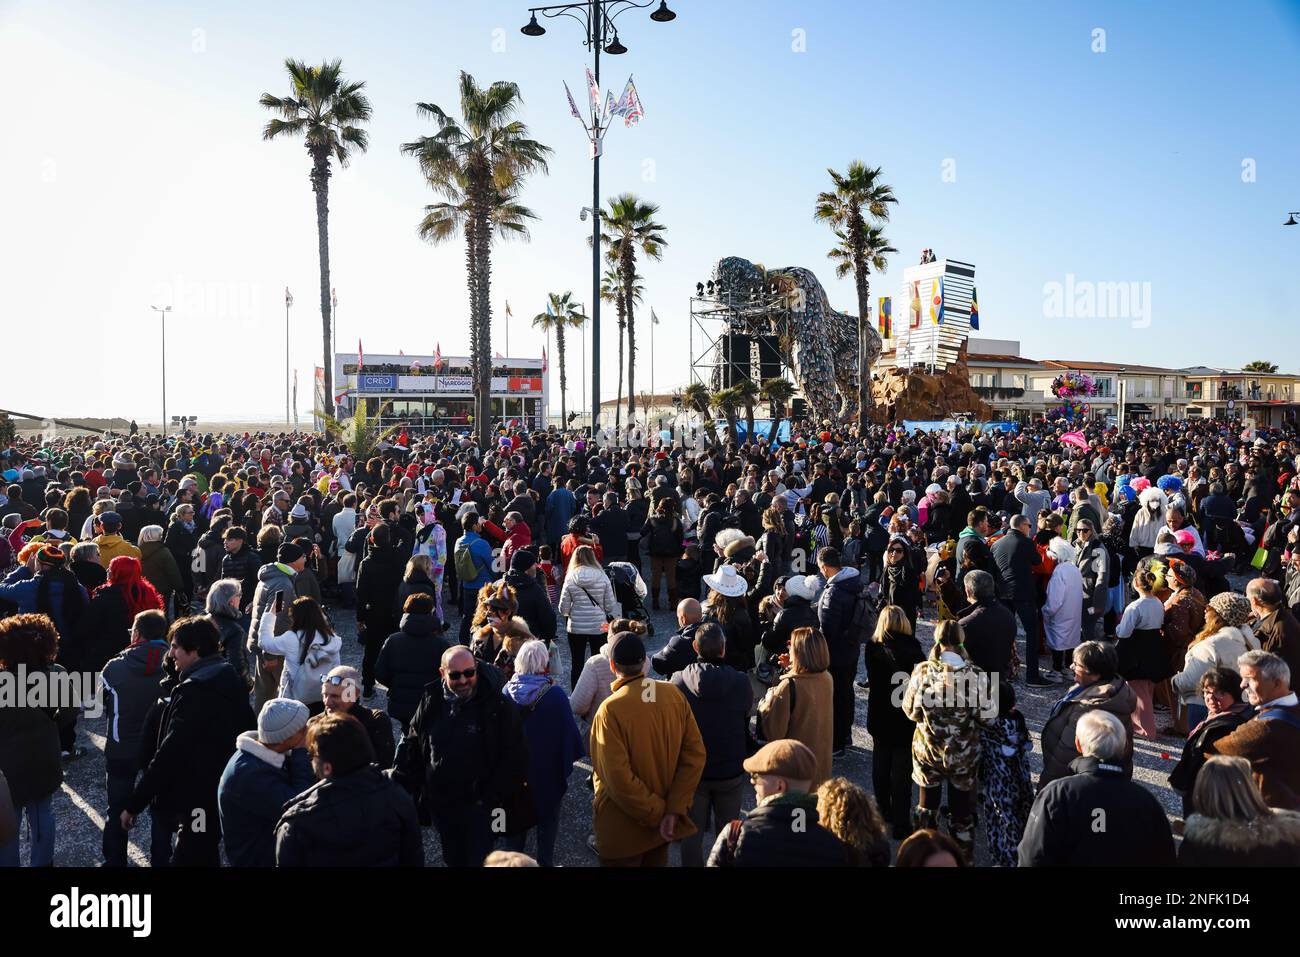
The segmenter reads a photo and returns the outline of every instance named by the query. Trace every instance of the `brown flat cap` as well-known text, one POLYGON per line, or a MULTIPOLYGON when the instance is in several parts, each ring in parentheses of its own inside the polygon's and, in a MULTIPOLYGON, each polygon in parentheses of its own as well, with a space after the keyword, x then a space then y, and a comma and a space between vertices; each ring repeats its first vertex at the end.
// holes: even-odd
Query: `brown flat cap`
POLYGON ((766 744, 752 756, 745 760, 743 766, 745 771, 756 774, 769 774, 796 781, 810 781, 816 777, 817 761, 813 751, 802 743, 793 739, 780 739, 766 744))

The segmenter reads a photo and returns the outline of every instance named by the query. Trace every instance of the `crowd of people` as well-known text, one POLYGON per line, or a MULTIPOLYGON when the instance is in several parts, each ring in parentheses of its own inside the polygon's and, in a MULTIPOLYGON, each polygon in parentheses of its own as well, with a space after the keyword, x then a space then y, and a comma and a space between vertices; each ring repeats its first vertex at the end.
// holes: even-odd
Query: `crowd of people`
MULTIPOLYGON (((304 433, 20 438, 0 453, 0 677, 95 675, 105 711, 103 863, 126 866, 131 829, 147 810, 152 866, 423 865, 425 828, 434 828, 445 865, 553 865, 570 787, 591 788, 589 849, 602 866, 665 866, 676 843, 682 866, 972 866, 977 858, 994 866, 1300 863, 1300 702, 1291 687, 1300 659, 1300 482, 1293 431, 1244 436, 1231 421, 1152 421, 1124 429, 1084 426, 1086 448, 1062 438, 1067 428, 1040 422, 1012 432, 931 433, 796 423, 790 443, 706 441, 697 435, 635 449, 569 432, 501 430, 489 449, 453 430, 383 442, 361 457, 332 437, 304 433), (1133 772, 1136 742, 1182 751, 1167 780, 1184 802, 1175 820, 1133 772), (871 780, 853 780, 844 762, 857 728, 871 744, 871 780), (1028 694, 1055 699, 1036 743, 1017 699, 1028 694), (656 637, 653 610, 676 613, 676 631, 656 637)), ((0 706, 0 865, 53 864, 59 842, 53 802, 68 763, 87 759, 81 701, 17 700, 0 706)))

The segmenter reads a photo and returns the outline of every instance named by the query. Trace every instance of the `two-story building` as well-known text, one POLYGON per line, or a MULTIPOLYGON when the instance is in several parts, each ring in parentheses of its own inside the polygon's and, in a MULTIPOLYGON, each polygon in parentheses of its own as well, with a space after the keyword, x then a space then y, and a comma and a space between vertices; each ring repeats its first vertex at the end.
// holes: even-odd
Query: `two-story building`
POLYGON ((1276 427, 1296 422, 1300 404, 1300 376, 1288 373, 1264 373, 1255 371, 1197 366, 1183 369, 1186 393, 1189 403, 1187 417, 1254 419, 1258 426, 1276 427))

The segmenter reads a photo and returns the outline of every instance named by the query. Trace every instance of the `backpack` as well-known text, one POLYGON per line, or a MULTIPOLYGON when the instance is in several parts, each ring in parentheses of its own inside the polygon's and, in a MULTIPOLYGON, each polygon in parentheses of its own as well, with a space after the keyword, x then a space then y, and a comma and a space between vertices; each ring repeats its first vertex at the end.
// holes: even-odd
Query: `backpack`
POLYGON ((472 581, 479 576, 479 572, 468 544, 463 538, 457 543, 454 554, 455 567, 457 577, 462 584, 472 581))
POLYGON ((867 589, 863 588, 855 601, 854 607, 848 624, 847 635, 860 644, 864 644, 872 637, 877 621, 878 615, 867 589))

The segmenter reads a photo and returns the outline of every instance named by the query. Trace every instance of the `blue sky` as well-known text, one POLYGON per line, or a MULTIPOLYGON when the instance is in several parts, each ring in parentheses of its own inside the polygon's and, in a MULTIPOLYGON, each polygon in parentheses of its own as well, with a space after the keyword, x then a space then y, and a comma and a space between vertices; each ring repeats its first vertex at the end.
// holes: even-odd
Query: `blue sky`
MULTIPOLYGON (((721 255, 816 269, 839 309, 856 307, 850 280, 835 280, 825 256, 830 236, 810 215, 827 170, 858 158, 883 168, 900 201, 886 232, 900 252, 872 289, 891 294, 922 248, 976 264, 984 336, 1021 340, 1027 356, 1226 366, 1264 357, 1300 372, 1300 232, 1279 225, 1300 204, 1300 3, 1260 0, 1233 3, 862 3, 676 0, 677 20, 664 26, 633 10, 618 20, 628 55, 603 58, 606 84, 618 91, 633 72, 647 110, 641 125, 608 132, 601 192, 633 191, 660 204, 669 242, 663 261, 644 266, 647 300, 663 321, 656 333, 656 384, 661 391, 687 381, 687 296, 721 255), (1077 281, 1150 283, 1151 324, 1044 317, 1044 284, 1077 281), (1094 52, 1094 30, 1105 30, 1105 52, 1094 52)), ((374 107, 370 149, 331 181, 331 249, 341 348, 362 339, 368 352, 468 351, 462 245, 426 246, 414 232, 430 193, 398 145, 430 130, 413 109, 420 99, 454 108, 457 71, 521 84, 525 122, 555 153, 550 173, 529 181, 522 200, 539 214, 530 243, 499 246, 494 261, 493 305, 512 304, 511 355, 539 354, 542 337, 526 325, 552 289, 590 298, 589 255, 577 210, 590 202, 590 167, 581 130, 566 110, 561 79, 580 94, 585 56, 577 23, 556 21, 542 39, 521 36, 527 5, 510 2, 96 3, 0 1, 0 73, 14 97, 0 167, 6 346, 3 406, 47 414, 157 416, 160 336, 150 305, 168 300, 168 413, 273 417, 284 405, 284 286, 293 290, 291 363, 300 370, 303 411, 320 338, 314 206, 301 145, 260 140, 262 92, 287 93, 282 59, 342 57, 348 76, 365 81, 374 107)), ((615 326, 605 310, 605 397, 615 392, 615 326)), ((643 325, 638 381, 648 387, 650 355, 643 325)), ((580 398, 578 349, 570 357, 570 400, 580 398)))

